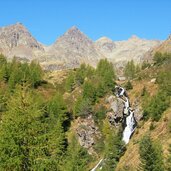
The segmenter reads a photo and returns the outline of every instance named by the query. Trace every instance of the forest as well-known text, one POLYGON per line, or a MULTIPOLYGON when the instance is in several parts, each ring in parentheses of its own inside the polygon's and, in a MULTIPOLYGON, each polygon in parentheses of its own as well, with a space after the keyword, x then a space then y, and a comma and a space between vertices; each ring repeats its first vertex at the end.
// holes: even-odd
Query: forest
MULTIPOLYGON (((124 154, 127 148, 122 139, 122 127, 116 128, 109 123, 106 117, 107 110, 101 102, 107 95, 114 94, 114 88, 117 83, 117 75, 113 65, 105 59, 100 60, 96 68, 83 64, 78 68, 69 71, 66 78, 61 85, 56 84, 54 87, 45 77, 49 72, 43 70, 37 61, 32 61, 31 63, 21 62, 14 57, 12 61, 7 61, 6 57, 1 54, 0 57, 0 143, 0 170, 4 171, 8 170, 25 171, 35 170, 46 171, 83 171, 90 170, 98 160, 99 156, 106 159, 101 170, 104 171, 114 171, 120 159, 124 154), (76 134, 71 128, 72 123, 79 118, 86 118, 91 115, 92 116, 101 133, 101 139, 96 143, 95 148, 97 156, 94 156, 88 153, 87 149, 81 146, 79 142, 76 134), (78 89, 82 92, 77 95, 76 102, 69 98, 64 98, 64 94, 73 94, 78 89)), ((140 162, 138 170, 147 171, 171 171, 171 143, 170 146, 170 153, 166 156, 163 155, 163 148, 161 143, 154 140, 151 136, 151 132, 155 127, 155 123, 160 122, 164 112, 170 107, 171 87, 171 54, 167 54, 155 53, 153 61, 153 65, 145 61, 142 65, 134 64, 134 61, 130 61, 125 65, 124 73, 126 80, 123 84, 128 92, 134 88, 134 80, 142 81, 148 77, 147 72, 154 74, 156 78, 157 92, 151 96, 149 91, 145 86, 140 93, 141 97, 143 109, 143 117, 141 123, 142 124, 149 120, 152 121, 149 132, 139 140, 139 150, 140 162)), ((171 120, 168 128, 171 133, 171 120)), ((122 171, 132 170, 126 167, 122 171)))

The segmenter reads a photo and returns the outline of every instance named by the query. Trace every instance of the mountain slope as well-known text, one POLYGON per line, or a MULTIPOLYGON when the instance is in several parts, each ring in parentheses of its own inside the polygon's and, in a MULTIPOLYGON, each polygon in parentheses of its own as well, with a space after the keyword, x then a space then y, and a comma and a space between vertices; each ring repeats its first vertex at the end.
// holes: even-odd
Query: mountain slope
POLYGON ((36 40, 29 32, 21 23, 16 23, 16 24, 5 27, 0 28, 0 52, 5 54, 6 56, 11 57, 16 56, 22 58, 24 58, 30 60, 36 58, 39 54, 44 52, 44 50, 43 45, 36 40))
MULTIPOLYGON (((56 42, 47 49, 47 56, 46 61, 52 63, 60 65, 65 68, 71 68, 78 67, 82 62, 87 63, 92 65, 95 66, 100 58, 102 58, 102 55, 97 52, 94 46, 94 44, 92 40, 91 40, 76 27, 75 26, 71 28, 67 31, 67 32, 56 40, 56 42)), ((58 68, 60 67, 58 66, 57 66, 58 68)))
POLYGON ((117 62, 124 61, 128 61, 132 59, 136 61, 137 62, 139 62, 144 59, 143 58, 144 54, 151 49, 159 45, 160 45, 160 41, 156 40, 151 40, 141 39, 136 36, 132 36, 130 39, 122 41, 113 41, 107 38, 101 38, 95 42, 96 45, 100 52, 105 56, 111 60, 117 62))
POLYGON ((113 41, 108 38, 104 37, 101 38, 95 42, 90 39, 75 26, 71 28, 63 35, 57 39, 55 43, 49 46, 45 46, 38 42, 21 23, 16 23, 16 24, 0 28, 0 53, 4 54, 9 58, 15 56, 23 60, 29 61, 33 59, 37 59, 45 69, 50 70, 58 70, 78 67, 83 62, 91 65, 95 67, 100 58, 106 58, 112 62, 121 65, 132 59, 133 59, 137 62, 144 60, 144 55, 150 50, 160 45, 160 41, 153 40, 149 40, 141 39, 135 36, 134 36, 127 40, 121 41, 113 41))

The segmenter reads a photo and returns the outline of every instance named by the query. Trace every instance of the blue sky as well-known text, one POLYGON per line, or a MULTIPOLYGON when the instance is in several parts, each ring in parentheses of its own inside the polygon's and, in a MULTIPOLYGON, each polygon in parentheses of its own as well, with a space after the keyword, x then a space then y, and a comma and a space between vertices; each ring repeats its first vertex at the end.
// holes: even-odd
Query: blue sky
POLYGON ((107 36, 113 40, 121 40, 128 39, 132 35, 136 35, 141 38, 152 39, 166 39, 171 32, 171 0, 0 0, 0 27, 18 22, 23 23, 37 40, 45 44, 51 44, 61 35, 67 30, 74 25, 76 26, 89 37, 94 40, 95 40, 103 36, 107 36))

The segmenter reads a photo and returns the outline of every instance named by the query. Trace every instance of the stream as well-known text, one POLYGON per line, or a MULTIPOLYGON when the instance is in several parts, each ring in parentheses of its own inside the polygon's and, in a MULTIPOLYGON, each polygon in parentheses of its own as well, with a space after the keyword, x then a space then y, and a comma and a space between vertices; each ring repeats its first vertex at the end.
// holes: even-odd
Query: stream
MULTIPOLYGON (((122 100, 124 104, 123 113, 122 126, 123 124, 123 133, 122 140, 126 143, 124 144, 128 144, 130 139, 132 135, 135 130, 137 124, 134 116, 134 110, 131 108, 128 96, 127 95, 126 91, 123 87, 117 86, 115 86, 116 93, 116 97, 121 99, 122 100)), ((99 168, 101 171, 103 163, 103 161, 106 159, 101 159, 98 163, 91 171, 95 171, 99 168)))

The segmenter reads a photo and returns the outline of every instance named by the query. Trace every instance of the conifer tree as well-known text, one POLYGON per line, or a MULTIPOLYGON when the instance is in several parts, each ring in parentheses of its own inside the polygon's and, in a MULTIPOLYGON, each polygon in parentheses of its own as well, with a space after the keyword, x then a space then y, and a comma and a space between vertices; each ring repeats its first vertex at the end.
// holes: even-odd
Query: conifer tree
POLYGON ((119 159, 122 155, 124 151, 123 144, 121 137, 117 132, 110 128, 110 126, 108 122, 106 122, 105 121, 103 130, 105 137, 105 157, 104 165, 102 170, 105 171, 113 171, 116 167, 116 166, 119 161, 119 159))
POLYGON ((112 88, 114 85, 115 77, 116 79, 114 68, 112 64, 113 63, 108 62, 107 59, 104 59, 100 60, 97 66, 96 72, 98 77, 103 84, 100 85, 103 85, 105 90, 109 88, 112 88))
POLYGON ((130 79, 133 79, 135 77, 136 67, 133 60, 130 61, 129 60, 127 64, 126 64, 124 72, 126 77, 130 79))
POLYGON ((44 149, 39 147, 41 143, 41 138, 40 132, 42 132, 43 126, 39 121, 39 117, 41 117, 41 110, 37 106, 36 102, 33 99, 31 93, 27 89, 27 87, 19 86, 14 94, 10 99, 7 104, 7 112, 2 115, 2 122, 0 125, 0 154, 1 158, 0 163, 0 170, 30 170, 30 169, 34 163, 37 163, 39 158, 42 154, 44 149))
POLYGON ((169 149, 168 160, 167 158, 166 167, 167 171, 171 171, 171 145, 170 143, 169 149))
POLYGON ((75 136, 72 134, 70 138, 70 142, 68 148, 65 160, 63 161, 65 162, 63 170, 70 171, 84 171, 88 170, 87 165, 90 157, 87 152, 86 149, 85 149, 79 145, 77 140, 75 136))
POLYGON ((83 98, 87 98, 88 99, 92 102, 95 102, 96 100, 96 88, 95 88, 93 83, 89 81, 86 81, 83 86, 83 98))
POLYGON ((153 143, 149 135, 145 135, 142 139, 140 143, 139 150, 140 156, 140 160, 141 162, 139 168, 140 171, 164 171, 163 159, 161 146, 158 144, 153 143))
POLYGON ((65 83, 65 87, 66 91, 71 92, 73 91, 75 82, 75 76, 73 72, 71 71, 68 76, 65 83))

